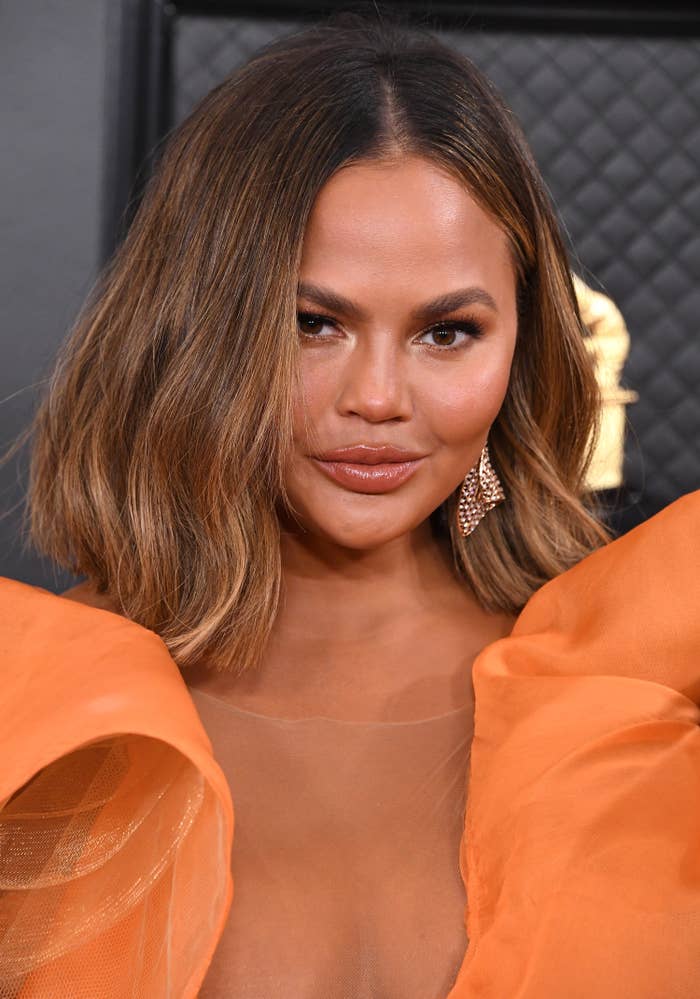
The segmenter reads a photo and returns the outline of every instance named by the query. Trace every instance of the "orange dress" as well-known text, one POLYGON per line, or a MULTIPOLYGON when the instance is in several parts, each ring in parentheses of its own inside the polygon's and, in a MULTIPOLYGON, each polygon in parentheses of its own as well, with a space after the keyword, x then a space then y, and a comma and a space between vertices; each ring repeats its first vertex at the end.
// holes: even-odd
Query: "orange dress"
MULTIPOLYGON (((473 663, 474 712, 465 821, 458 847, 468 945, 445 999, 621 999, 691 999, 700 991, 700 490, 688 494, 536 591, 520 614, 511 635, 485 646, 473 663)), ((132 622, 10 579, 0 579, 0 703, 0 999, 197 996, 226 927, 233 900, 234 810, 231 788, 186 683, 159 636, 132 622)))

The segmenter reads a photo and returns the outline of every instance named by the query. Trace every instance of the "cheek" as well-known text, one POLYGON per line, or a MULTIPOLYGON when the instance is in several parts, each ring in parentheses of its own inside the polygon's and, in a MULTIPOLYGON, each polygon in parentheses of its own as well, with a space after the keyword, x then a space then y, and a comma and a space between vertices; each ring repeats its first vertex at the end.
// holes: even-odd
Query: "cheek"
POLYGON ((328 366, 305 364, 300 369, 293 396, 293 424, 295 440, 299 442, 308 441, 310 433, 323 415, 333 404, 337 376, 328 366))
POLYGON ((427 422, 436 440, 449 445, 471 444, 474 440, 485 436, 490 425, 495 419, 503 403, 509 382, 510 366, 505 363, 469 369, 441 379, 438 392, 435 385, 426 388, 422 395, 421 406, 427 422))

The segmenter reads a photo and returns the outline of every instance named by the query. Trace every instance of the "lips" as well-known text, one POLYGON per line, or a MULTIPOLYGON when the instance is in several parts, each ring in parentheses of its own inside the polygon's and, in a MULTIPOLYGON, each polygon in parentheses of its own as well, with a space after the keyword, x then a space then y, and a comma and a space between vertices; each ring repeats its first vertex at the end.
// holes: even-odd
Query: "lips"
POLYGON ((317 454, 313 457, 326 461, 338 461, 372 465, 384 463, 403 462, 421 459, 425 454, 412 450, 386 444, 381 445, 357 444, 317 454))
POLYGON ((356 445, 351 447, 324 452, 322 456, 312 456, 312 461, 325 475, 337 483, 352 491, 368 494, 376 494, 388 492, 399 487, 413 475, 424 461, 425 455, 392 446, 376 446, 356 445))

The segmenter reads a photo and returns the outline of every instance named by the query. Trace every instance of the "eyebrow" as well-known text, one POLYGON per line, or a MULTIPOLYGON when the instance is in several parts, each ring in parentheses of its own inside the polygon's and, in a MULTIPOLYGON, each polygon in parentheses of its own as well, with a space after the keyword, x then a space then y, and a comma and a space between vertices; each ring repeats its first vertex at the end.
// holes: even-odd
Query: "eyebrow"
MULTIPOLYGON (((498 313, 498 308, 492 296, 483 287, 471 286, 441 295, 415 308, 409 315, 412 320, 420 322, 428 322, 440 315, 454 311, 465 306, 482 304, 498 313)), ((366 313, 358 304, 331 290, 308 282, 298 282, 297 295, 313 302, 317 305, 330 311, 342 314, 360 322, 367 321, 368 317, 366 313)))

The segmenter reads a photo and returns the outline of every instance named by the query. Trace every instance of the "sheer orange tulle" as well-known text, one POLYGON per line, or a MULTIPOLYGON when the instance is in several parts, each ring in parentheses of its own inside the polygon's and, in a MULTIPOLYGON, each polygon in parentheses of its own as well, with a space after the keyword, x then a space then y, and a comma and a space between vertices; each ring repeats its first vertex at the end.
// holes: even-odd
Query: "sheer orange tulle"
POLYGON ((277 996, 358 999, 395 996, 404 999, 437 999, 448 994, 466 951, 465 890, 459 867, 459 847, 464 824, 465 790, 472 721, 471 704, 440 716, 405 722, 362 722, 321 718, 279 719, 244 711, 195 688, 191 693, 231 787, 236 813, 236 835, 233 862, 235 902, 200 995, 202 999, 229 996, 245 999, 277 996))
MULTIPOLYGON (((199 917, 200 898, 189 894, 188 881, 203 849, 210 849, 208 824, 212 805, 198 769, 158 740, 126 735, 89 744, 48 766, 7 804, 2 814, 2 951, 3 979, 0 994, 12 994, 29 973, 39 969, 23 995, 73 996, 75 975, 85 981, 84 961, 94 960, 89 983, 83 985, 85 995, 108 995, 116 974, 132 976, 132 962, 152 994, 181 994, 185 984, 171 967, 164 941, 181 948, 200 945, 189 937, 189 920, 199 917), (183 911, 172 912, 174 898, 183 911), (105 958, 112 953, 119 955, 116 963, 105 958)), ((211 890, 217 891, 216 879, 211 878, 211 890)))
POLYGON ((165 997, 283 995, 298 999, 352 995, 403 997, 407 986, 431 999, 621 999, 690 999, 700 992, 700 490, 689 494, 539 589, 519 616, 511 635, 485 647, 472 665, 475 704, 471 750, 463 746, 470 719, 457 713, 396 728, 329 728, 316 718, 289 727, 190 691, 159 637, 132 622, 15 581, 0 579, 0 656, 3 671, 0 743, 0 998, 165 997))

